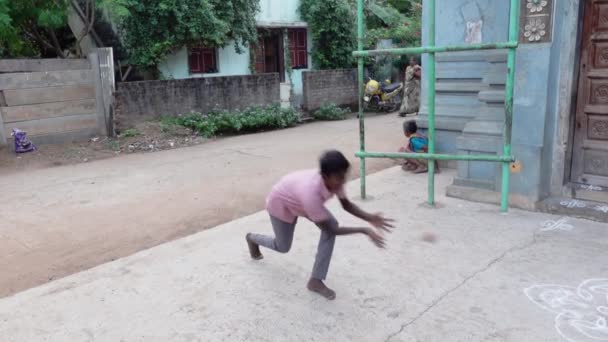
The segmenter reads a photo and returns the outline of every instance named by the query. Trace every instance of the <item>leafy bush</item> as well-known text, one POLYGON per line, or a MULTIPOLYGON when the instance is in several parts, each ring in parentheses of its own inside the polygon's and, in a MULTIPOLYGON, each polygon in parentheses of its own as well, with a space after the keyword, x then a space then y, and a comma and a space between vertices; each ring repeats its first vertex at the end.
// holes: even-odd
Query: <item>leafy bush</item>
POLYGON ((300 4, 299 11, 302 19, 308 22, 313 42, 312 56, 314 68, 323 69, 328 69, 347 68, 352 67, 353 63, 352 52, 355 48, 356 37, 355 32, 356 24, 350 10, 348 0, 302 0, 300 4))
POLYGON ((140 134, 138 130, 134 128, 129 128, 122 132, 120 135, 121 138, 126 138, 133 137, 141 135, 140 134))
POLYGON ((330 104, 323 105, 320 109, 313 113, 313 119, 318 120, 329 121, 342 120, 346 119, 348 114, 351 113, 347 110, 339 107, 334 103, 330 104))
POLYGON ((207 114, 196 113, 192 113, 173 118, 168 118, 164 120, 181 126, 189 128, 197 132, 204 137, 210 137, 223 134, 233 134, 254 132, 291 127, 297 124, 299 117, 296 111, 292 109, 284 109, 277 105, 272 105, 263 107, 258 106, 248 108, 242 111, 232 112, 223 110, 221 111, 214 111, 207 114))

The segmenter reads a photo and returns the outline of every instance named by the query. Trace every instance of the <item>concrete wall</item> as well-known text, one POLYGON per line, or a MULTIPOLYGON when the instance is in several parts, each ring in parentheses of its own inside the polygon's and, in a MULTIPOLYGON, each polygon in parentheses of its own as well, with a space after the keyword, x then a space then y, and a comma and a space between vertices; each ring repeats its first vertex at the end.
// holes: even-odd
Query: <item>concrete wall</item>
POLYGON ((308 111, 313 111, 326 104, 332 103, 340 105, 356 106, 358 102, 357 87, 357 75, 355 69, 343 69, 341 70, 329 70, 307 71, 303 73, 303 108, 308 111))
MULTIPOLYGON (((559 74, 571 75, 574 67, 572 53, 569 58, 570 65, 560 62, 561 45, 566 38, 572 41, 571 35, 575 30, 577 19, 571 3, 578 1, 567 1, 555 1, 554 10, 555 22, 565 26, 559 26, 565 34, 553 34, 553 41, 548 43, 521 44, 517 54, 513 133, 513 153, 523 166, 522 171, 512 175, 511 191, 520 206, 531 207, 548 193, 548 184, 546 180, 552 172, 552 154, 553 137, 556 133, 556 121, 557 115, 556 100, 559 96, 559 74)), ((487 43, 507 40, 509 1, 477 0, 451 0, 444 6, 437 6, 437 45, 452 45, 465 43, 467 39, 466 23, 482 21, 482 42, 487 43)), ((480 130, 479 116, 473 116, 466 122, 462 133, 438 125, 438 146, 450 152, 450 146, 455 147, 463 144, 462 138, 466 138, 469 153, 475 152, 497 154, 501 153, 501 137, 489 132, 485 134, 480 130), (489 139, 498 148, 488 147, 489 139), (471 146, 477 144, 477 148, 471 146)), ((473 163, 459 162, 459 168, 466 169, 470 181, 468 187, 475 188, 474 181, 478 180, 490 185, 492 191, 499 191, 500 168, 486 163, 473 163)), ((463 64, 459 70, 459 78, 467 78, 481 71, 482 79, 488 77, 488 52, 478 52, 479 63, 463 64)), ((439 123, 450 117, 451 113, 439 111, 437 119, 439 123)), ((428 85, 425 77, 422 102, 426 103, 428 85)), ((423 11, 423 22, 428 22, 428 7, 425 1, 423 11)), ((444 69, 440 61, 438 65, 438 85, 442 80, 441 73, 444 69)), ((423 44, 428 43, 428 26, 423 31, 423 44)), ((461 103, 466 102, 463 94, 457 94, 461 103)), ((567 49, 572 51, 577 48, 570 44, 567 49)), ((424 65, 428 58, 423 58, 423 73, 424 65)), ((482 107, 485 101, 481 97, 482 107)), ((500 128, 494 124, 493 129, 500 128)), ((502 110, 500 117, 505 116, 502 110)), ((568 80, 573 81, 569 75, 568 80)))
MULTIPOLYGON (((104 106, 104 99, 111 98, 112 84, 105 86, 105 97, 98 52, 89 55, 89 60, 0 60, 0 144, 11 143, 11 132, 14 127, 26 131, 31 140, 37 144, 66 142, 86 139, 98 135, 106 135, 109 131, 109 106, 104 106)), ((114 69, 111 60, 104 68, 114 69)))
POLYGON ((126 82, 118 84, 116 95, 116 108, 115 121, 118 130, 132 126, 138 121, 154 119, 166 115, 176 115, 189 113, 194 111, 204 113, 216 109, 236 110, 255 105, 279 104, 280 100, 280 84, 279 75, 275 73, 257 75, 204 78, 196 78, 180 80, 126 82))

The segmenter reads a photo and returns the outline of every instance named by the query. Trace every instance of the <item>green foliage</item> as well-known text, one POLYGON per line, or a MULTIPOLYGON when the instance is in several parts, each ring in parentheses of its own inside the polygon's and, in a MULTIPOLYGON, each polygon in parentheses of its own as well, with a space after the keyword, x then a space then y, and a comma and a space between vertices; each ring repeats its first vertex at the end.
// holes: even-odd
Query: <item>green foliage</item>
POLYGON ((388 5, 390 5, 401 13, 408 14, 412 8, 412 6, 415 1, 413 0, 387 0, 388 5))
POLYGON ((111 18, 119 21, 125 19, 130 13, 128 8, 129 0, 97 0, 97 6, 104 11, 111 18))
POLYGON ((299 117, 296 111, 292 109, 284 109, 277 105, 262 107, 251 107, 244 110, 235 112, 223 111, 214 111, 207 114, 196 113, 192 113, 176 117, 165 118, 164 121, 192 129, 205 137, 211 137, 223 134, 233 134, 253 132, 285 128, 293 126, 297 124, 299 117))
MULTIPOLYGON (((366 49, 376 49, 378 41, 385 39, 392 40, 393 47, 415 47, 421 45, 421 28, 422 6, 420 0, 364 0, 364 10, 366 18, 366 28, 367 28, 364 45, 366 49)), ((370 69, 376 79, 391 79, 397 74, 401 74, 409 61, 409 56, 402 56, 400 59, 392 56, 383 56, 365 60, 366 64, 370 69)), ((350 0, 353 6, 356 6, 357 0, 350 0)))
POLYGON ((313 117, 315 120, 328 121, 333 121, 342 120, 346 119, 350 111, 339 107, 335 104, 332 103, 330 104, 323 105, 320 109, 313 113, 313 117))
POLYGON ((0 0, 0 57, 39 57, 45 49, 52 48, 62 48, 59 46, 53 46, 52 39, 48 36, 51 32, 55 34, 54 30, 65 28, 67 25, 67 16, 68 0, 0 0))
POLYGON ((302 0, 299 9, 301 17, 308 23, 312 35, 313 43, 312 57, 314 66, 319 69, 328 69, 347 68, 351 67, 353 63, 352 52, 356 46, 355 41, 355 33, 356 21, 354 20, 347 0, 302 0))
POLYGON ((405 47, 411 47, 420 46, 421 42, 421 24, 422 6, 416 2, 411 3, 411 7, 407 15, 398 10, 390 5, 382 6, 378 3, 372 2, 369 6, 369 11, 375 15, 381 21, 374 27, 369 27, 366 37, 368 47, 372 46, 380 39, 392 39, 395 45, 405 47))
POLYGON ((133 128, 131 128, 124 130, 120 135, 121 138, 126 138, 138 136, 140 135, 140 133, 137 129, 133 128))
MULTIPOLYGON (((347 68, 352 67, 354 61, 351 55, 356 46, 356 16, 357 0, 302 0, 299 11, 303 19, 308 22, 313 37, 313 59, 315 67, 321 69, 347 68)), ((365 49, 374 49, 377 42, 382 39, 392 39, 396 46, 420 46, 421 21, 422 7, 419 0, 364 0, 364 13, 366 22, 365 49)))
MULTIPOLYGON (((288 76, 291 85, 293 83, 292 80, 293 72, 291 54, 289 49, 284 49, 284 64, 285 70, 288 76)), ((286 28, 283 33, 283 46, 287 47, 290 46, 288 31, 286 28)))
POLYGON ((255 16, 259 10, 259 0, 105 0, 109 1, 120 1, 124 8, 121 13, 129 13, 123 17, 120 24, 129 56, 129 62, 137 66, 152 67, 165 60, 166 56, 179 47, 191 45, 201 45, 211 47, 223 47, 233 40, 238 53, 242 52, 244 46, 256 41, 257 33, 255 16))

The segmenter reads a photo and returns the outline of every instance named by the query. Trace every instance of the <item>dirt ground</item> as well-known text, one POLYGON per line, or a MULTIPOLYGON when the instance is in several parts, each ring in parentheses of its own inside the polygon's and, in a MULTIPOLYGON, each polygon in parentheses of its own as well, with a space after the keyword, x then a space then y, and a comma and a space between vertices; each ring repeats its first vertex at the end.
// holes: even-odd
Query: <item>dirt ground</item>
POLYGON ((19 171, 66 165, 70 165, 111 158, 125 154, 148 152, 154 152, 198 145, 202 143, 212 141, 195 134, 189 129, 166 125, 159 121, 141 122, 135 127, 114 138, 104 137, 95 137, 87 142, 71 143, 51 145, 40 145, 35 152, 16 155, 8 148, 0 149, 0 175, 19 171))
MULTIPOLYGON (((144 151, 147 143, 149 150, 162 149, 162 144, 147 141, 140 136, 125 138, 116 149, 104 147, 105 142, 99 140, 80 145, 71 145, 67 150, 59 146, 42 146, 39 153, 17 157, 4 150, 0 170, 0 298, 23 290, 133 253, 262 210, 268 189, 285 173, 295 170, 315 167, 319 154, 330 148, 340 149, 353 160, 353 178, 358 176, 358 161, 353 156, 358 147, 358 120, 351 119, 344 121, 305 124, 292 129, 226 138, 203 144, 199 141, 192 142, 189 133, 174 142, 173 150, 154 153, 128 153, 137 142, 144 151), (180 143, 201 145, 177 149, 180 143)), ((392 114, 366 119, 368 151, 395 151, 403 141, 401 130, 402 119, 392 114)), ((380 170, 395 164, 385 160, 369 160, 368 172, 380 170)))

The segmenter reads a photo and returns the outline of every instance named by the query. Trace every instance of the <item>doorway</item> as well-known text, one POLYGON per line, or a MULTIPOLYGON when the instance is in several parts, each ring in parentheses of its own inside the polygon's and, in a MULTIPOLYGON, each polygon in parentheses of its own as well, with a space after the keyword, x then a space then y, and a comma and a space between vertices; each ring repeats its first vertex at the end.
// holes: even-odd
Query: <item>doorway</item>
POLYGON ((285 82, 285 72, 283 48, 283 35, 281 30, 266 30, 263 32, 258 32, 260 37, 256 46, 255 47, 255 65, 257 73, 279 73, 281 82, 285 82))

